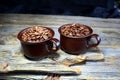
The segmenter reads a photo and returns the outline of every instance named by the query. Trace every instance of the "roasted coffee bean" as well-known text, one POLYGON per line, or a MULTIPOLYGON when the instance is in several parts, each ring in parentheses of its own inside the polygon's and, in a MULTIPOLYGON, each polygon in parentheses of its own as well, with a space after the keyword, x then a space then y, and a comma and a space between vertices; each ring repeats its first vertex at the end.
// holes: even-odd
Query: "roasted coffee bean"
POLYGON ((26 42, 34 42, 32 43, 37 42, 41 42, 50 38, 52 35, 50 32, 50 30, 44 27, 40 27, 36 26, 37 27, 32 27, 27 29, 22 35, 22 40, 26 42))
POLYGON ((90 30, 86 27, 84 26, 86 25, 78 24, 71 24, 73 25, 68 25, 63 27, 61 30, 63 34, 64 35, 70 37, 82 37, 86 36, 90 34, 90 30))

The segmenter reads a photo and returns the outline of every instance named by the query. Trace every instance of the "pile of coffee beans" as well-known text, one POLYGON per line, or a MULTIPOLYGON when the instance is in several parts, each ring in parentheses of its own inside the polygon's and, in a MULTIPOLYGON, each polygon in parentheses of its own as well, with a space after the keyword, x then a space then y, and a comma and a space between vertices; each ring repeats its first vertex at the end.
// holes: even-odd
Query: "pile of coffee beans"
POLYGON ((52 38, 52 34, 49 29, 48 29, 44 27, 40 27, 37 26, 29 28, 26 30, 25 31, 22 35, 22 40, 26 42, 33 42, 31 43, 37 42, 41 42, 50 38, 51 36, 52 38))
POLYGON ((89 27, 88 29, 85 25, 79 24, 75 24, 69 25, 69 24, 65 26, 61 29, 62 34, 68 37, 82 37, 86 36, 90 34, 90 32, 89 27))

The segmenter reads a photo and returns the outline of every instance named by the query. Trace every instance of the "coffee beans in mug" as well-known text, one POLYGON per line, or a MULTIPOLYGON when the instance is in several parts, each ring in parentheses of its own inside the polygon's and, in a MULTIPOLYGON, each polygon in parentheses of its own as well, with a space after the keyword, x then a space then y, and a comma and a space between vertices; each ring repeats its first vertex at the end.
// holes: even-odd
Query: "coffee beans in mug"
POLYGON ((33 27, 29 27, 22 30, 18 33, 17 37, 21 44, 22 50, 23 50, 23 54, 27 59, 34 60, 39 60, 44 58, 48 56, 48 55, 52 55, 52 54, 56 53, 56 52, 59 48, 60 44, 59 40, 57 38, 53 38, 54 34, 54 33, 53 29, 49 28, 50 27, 40 26, 31 26, 33 27))
POLYGON ((73 25, 68 25, 64 26, 61 30, 62 34, 68 37, 82 37, 86 36, 90 34, 90 32, 88 28, 81 24, 71 24, 73 25))
POLYGON ((70 54, 77 55, 85 53, 88 49, 94 47, 98 46, 101 40, 101 39, 98 34, 93 34, 93 29, 89 26, 82 24, 78 23, 75 23, 71 24, 65 24, 59 27, 58 32, 59 30, 60 38, 60 48, 64 51, 70 54), (91 39, 95 39, 96 41, 96 43, 89 43, 93 40, 91 39))
POLYGON ((50 31, 51 30, 46 29, 48 28, 42 27, 35 26, 35 27, 28 28, 22 35, 22 40, 25 42, 34 42, 32 43, 37 42, 41 42, 50 38, 51 36, 52 38, 52 35, 50 31))

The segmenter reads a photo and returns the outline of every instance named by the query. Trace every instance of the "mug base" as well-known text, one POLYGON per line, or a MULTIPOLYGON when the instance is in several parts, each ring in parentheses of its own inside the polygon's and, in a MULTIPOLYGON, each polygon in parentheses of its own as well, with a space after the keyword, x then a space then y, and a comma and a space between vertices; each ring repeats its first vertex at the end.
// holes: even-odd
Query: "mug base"
POLYGON ((31 58, 25 55, 24 56, 25 58, 32 61, 36 61, 44 59, 46 57, 38 58, 31 58))
POLYGON ((77 52, 73 51, 68 51, 64 49, 61 48, 61 50, 62 50, 67 53, 72 55, 76 55, 85 54, 87 52, 85 51, 75 51, 77 52))

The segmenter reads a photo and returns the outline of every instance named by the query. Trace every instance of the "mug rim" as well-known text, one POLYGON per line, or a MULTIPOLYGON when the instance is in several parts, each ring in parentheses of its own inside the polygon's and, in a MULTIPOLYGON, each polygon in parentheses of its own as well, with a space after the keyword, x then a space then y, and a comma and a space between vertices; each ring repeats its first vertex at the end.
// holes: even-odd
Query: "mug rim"
POLYGON ((58 31, 60 34, 61 35, 65 37, 72 38, 74 39, 75 38, 79 39, 77 38, 85 38, 91 36, 93 32, 93 30, 90 26, 78 23, 68 23, 70 24, 65 24, 61 26, 58 28, 58 31), (61 32, 61 28, 62 28, 68 25, 72 25, 73 24, 77 24, 82 25, 86 27, 90 30, 90 34, 85 36, 79 37, 72 37, 66 36, 61 32))
POLYGON ((35 27, 35 26, 31 26, 33 27, 28 27, 24 29, 23 29, 18 33, 17 37, 20 41, 21 42, 27 44, 36 44, 48 41, 53 38, 53 37, 55 33, 56 32, 52 31, 54 30, 48 27, 42 26, 36 26, 37 27, 47 28, 49 31, 50 29, 50 31, 52 34, 53 35, 49 38, 45 40, 38 42, 31 42, 23 41, 21 37, 22 35, 26 30, 30 28, 35 27))

